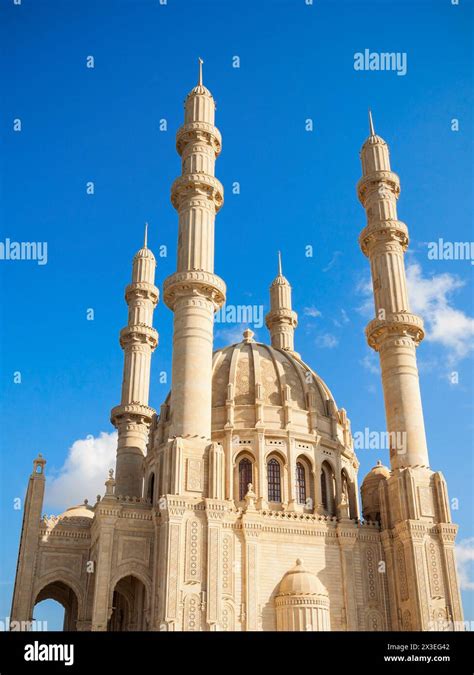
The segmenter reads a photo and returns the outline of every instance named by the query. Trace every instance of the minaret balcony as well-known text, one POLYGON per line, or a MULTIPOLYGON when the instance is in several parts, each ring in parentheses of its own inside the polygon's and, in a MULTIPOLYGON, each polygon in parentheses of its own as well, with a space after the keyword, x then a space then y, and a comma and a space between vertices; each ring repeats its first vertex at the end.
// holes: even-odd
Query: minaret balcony
POLYGON ((404 252, 409 244, 408 228, 404 222, 397 220, 392 220, 382 221, 378 220, 369 223, 362 231, 359 237, 359 244, 362 251, 369 258, 375 248, 378 248, 390 242, 399 242, 404 252))
POLYGON ((196 195, 204 196, 208 200, 213 203, 216 213, 219 211, 223 204, 224 189, 219 180, 213 176, 203 173, 194 173, 190 174, 186 174, 177 178, 172 185, 171 194, 171 201, 176 210, 180 210, 184 204, 185 207, 188 201, 196 195))
POLYGON ((397 199, 400 193, 400 180, 397 174, 391 171, 387 171, 376 171, 362 177, 357 184, 357 191, 358 197, 364 207, 368 196, 372 192, 379 192, 381 187, 385 187, 392 192, 397 199))
POLYGON ((126 423, 133 424, 146 424, 147 426, 151 425, 153 417, 157 412, 149 406, 135 402, 116 406, 111 410, 111 415, 110 419, 112 424, 116 427, 120 424, 126 423))
POLYGON ((178 130, 176 137, 176 146, 177 152, 181 155, 186 145, 190 142, 194 142, 197 140, 203 140, 213 147, 216 157, 220 154, 222 147, 222 138, 218 128, 206 122, 195 121, 184 125, 178 130))
POLYGON ((150 346, 153 351, 158 344, 158 332, 154 328, 144 324, 136 324, 129 326, 127 326, 120 331, 120 344, 122 349, 126 349, 132 345, 141 344, 150 346))
POLYGON ((417 315, 406 312, 391 313, 384 319, 373 319, 367 326, 365 331, 368 343, 375 351, 379 351, 380 347, 387 338, 406 337, 411 338, 416 346, 421 342, 425 334, 423 320, 417 315))
POLYGON ((156 306, 159 300, 159 289, 153 284, 143 281, 138 282, 134 282, 128 285, 125 290, 125 299, 128 305, 134 300, 142 299, 149 300, 156 306))
POLYGON ((170 276, 164 281, 163 288, 163 298, 166 305, 172 310, 177 300, 181 297, 187 297, 195 295, 204 297, 213 302, 216 310, 225 303, 226 287, 225 282, 219 277, 213 273, 202 270, 190 270, 183 272, 178 272, 170 276))

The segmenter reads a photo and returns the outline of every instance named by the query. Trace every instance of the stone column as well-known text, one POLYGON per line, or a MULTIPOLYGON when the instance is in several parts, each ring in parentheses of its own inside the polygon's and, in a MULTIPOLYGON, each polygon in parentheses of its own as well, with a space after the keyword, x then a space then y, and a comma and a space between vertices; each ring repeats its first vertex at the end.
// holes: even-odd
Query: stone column
POLYGON ((214 217, 223 204, 223 187, 214 175, 215 160, 221 150, 221 136, 214 124, 215 103, 209 90, 202 85, 201 70, 199 84, 189 93, 185 102, 185 123, 177 132, 176 147, 182 158, 182 174, 175 181, 172 187, 171 200, 179 215, 177 269, 164 283, 164 301, 174 313, 171 408, 171 436, 191 437, 209 442, 211 437, 212 355, 213 343, 213 314, 225 301, 225 284, 214 272, 214 217))
POLYGON ((118 430, 118 441, 116 471, 116 495, 142 497, 143 461, 146 451, 149 429, 155 411, 148 406, 150 378, 151 355, 158 343, 158 333, 152 326, 154 308, 158 301, 159 293, 154 284, 156 262, 152 252, 148 248, 145 233, 145 243, 135 256, 133 261, 132 282, 126 289, 125 298, 129 307, 128 324, 120 333, 120 343, 124 352, 124 363, 121 404, 111 410, 111 421, 118 430))
POLYGON ((422 319, 410 312, 407 293, 404 257, 409 242, 407 226, 398 220, 396 204, 400 191, 399 177, 391 171, 388 147, 384 140, 375 134, 371 122, 371 134, 361 149, 363 176, 358 185, 359 198, 367 213, 367 224, 360 236, 359 240, 362 251, 370 259, 376 318, 367 325, 366 334, 369 345, 379 353, 380 358, 387 424, 391 442, 390 456, 392 469, 418 465, 429 466, 415 349, 424 336, 422 319))
POLYGON ((31 621, 33 617, 34 602, 33 589, 35 578, 35 566, 38 549, 45 484, 44 468, 46 461, 40 453, 33 463, 33 471, 30 476, 24 506, 23 521, 17 569, 15 581, 11 614, 11 621, 31 621))

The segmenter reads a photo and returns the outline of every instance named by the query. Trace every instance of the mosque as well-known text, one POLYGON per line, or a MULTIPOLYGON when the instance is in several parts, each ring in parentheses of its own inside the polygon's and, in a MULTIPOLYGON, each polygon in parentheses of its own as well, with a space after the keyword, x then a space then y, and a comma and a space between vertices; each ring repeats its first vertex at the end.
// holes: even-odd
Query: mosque
POLYGON ((388 433, 392 440, 388 467, 378 463, 363 479, 359 507, 358 468, 348 415, 309 364, 294 349, 297 315, 292 306, 291 287, 280 268, 270 287, 270 310, 265 319, 271 344, 259 343, 248 328, 239 342, 213 352, 213 317, 225 303, 226 284, 214 271, 214 229, 216 216, 223 204, 223 187, 215 175, 215 163, 221 150, 221 134, 214 124, 215 102, 203 81, 200 60, 199 81, 186 97, 184 121, 175 138, 182 171, 171 187, 171 201, 178 213, 177 268, 162 284, 163 301, 174 314, 171 391, 158 412, 148 406, 151 356, 159 342, 152 315, 160 297, 155 282, 156 260, 146 241, 133 259, 132 278, 125 291, 129 321, 119 334, 124 360, 121 401, 110 413, 118 434, 116 468, 105 477, 105 493, 93 504, 74 505, 59 516, 42 516, 46 460, 40 455, 34 460, 25 503, 11 621, 31 621, 35 604, 50 597, 65 607, 64 630, 76 631, 426 631, 442 620, 455 628, 463 619, 454 553, 457 526, 452 522, 445 478, 429 466, 415 349, 424 337, 423 321, 409 310, 403 257, 409 242, 407 225, 396 218, 400 179, 391 169, 387 143, 376 133, 370 116, 370 133, 361 150, 362 176, 356 188, 367 218, 358 243, 370 263, 376 314, 365 330, 369 345, 379 353, 388 433))

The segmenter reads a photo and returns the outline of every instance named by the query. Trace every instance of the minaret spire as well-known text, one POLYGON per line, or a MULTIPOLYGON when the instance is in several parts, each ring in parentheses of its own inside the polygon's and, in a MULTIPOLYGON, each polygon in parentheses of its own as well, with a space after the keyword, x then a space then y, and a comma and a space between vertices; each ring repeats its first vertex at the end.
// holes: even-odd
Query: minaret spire
POLYGON ((278 251, 278 275, 274 280, 270 287, 270 310, 266 317, 266 325, 270 332, 272 346, 286 351, 294 351, 294 331, 297 325, 297 314, 292 309, 291 287, 287 279, 283 276, 282 269, 281 251, 278 251))
POLYGON ((147 248, 147 235, 148 223, 145 227, 144 246, 134 255, 132 273, 132 282, 126 287, 125 298, 129 308, 128 315, 128 325, 120 331, 120 343, 124 353, 124 361, 121 403, 111 410, 111 421, 118 431, 118 440, 116 466, 116 496, 142 497, 143 464, 148 438, 149 428, 155 411, 148 406, 150 377, 151 356, 158 343, 158 333, 152 326, 154 309, 158 301, 159 292, 154 283, 156 262, 152 251, 147 248))
POLYGON ((144 239, 144 247, 146 250, 147 246, 147 242, 148 228, 148 222, 145 222, 144 239))
POLYGON ((203 71, 202 67, 204 62, 202 58, 200 56, 198 60, 199 62, 199 78, 198 83, 201 87, 203 84, 203 71))
POLYGON ((375 136, 376 135, 375 133, 372 115, 371 109, 369 108, 368 112, 369 120, 369 124, 370 134, 371 136, 375 136))

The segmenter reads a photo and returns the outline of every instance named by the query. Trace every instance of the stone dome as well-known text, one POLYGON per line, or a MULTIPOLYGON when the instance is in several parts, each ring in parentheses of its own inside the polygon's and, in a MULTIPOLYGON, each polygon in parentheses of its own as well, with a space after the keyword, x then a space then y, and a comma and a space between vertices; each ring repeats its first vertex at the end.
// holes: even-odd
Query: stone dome
POLYGON ((204 95, 208 96, 212 98, 212 95, 209 89, 203 85, 202 84, 198 84, 189 92, 187 97, 198 95, 204 95))
POLYGON ((151 250, 147 247, 145 246, 138 250, 134 257, 134 260, 139 259, 148 259, 154 261, 155 261, 155 257, 151 250))
POLYGON ((390 476, 390 470, 378 460, 377 464, 373 467, 365 477, 361 486, 361 495, 363 511, 363 517, 367 520, 376 521, 380 520, 380 508, 379 485, 382 480, 387 480, 390 476))
POLYGON ((337 414, 337 406, 329 389, 321 379, 296 353, 278 349, 253 340, 251 331, 245 331, 244 339, 240 342, 218 350, 213 354, 213 376, 212 387, 213 425, 215 429, 224 427, 226 407, 231 400, 235 409, 234 428, 253 428, 258 420, 251 421, 251 408, 261 408, 261 422, 268 428, 280 429, 285 427, 285 406, 291 408, 293 427, 305 433, 311 432, 310 423, 310 412, 318 414, 318 427, 325 434, 325 428, 329 429, 329 418, 337 414), (222 413, 220 420, 219 409, 222 413))
POLYGON ((285 596, 318 595, 327 596, 328 592, 316 575, 310 572, 304 568, 302 560, 298 559, 295 566, 286 573, 279 585, 278 596, 285 596))
POLYGON ((74 506, 70 507, 58 517, 62 519, 81 518, 86 518, 93 519, 95 514, 93 507, 84 502, 84 503, 74 506))
POLYGON ((386 466, 385 467, 379 459, 376 465, 371 469, 365 477, 361 486, 365 486, 367 488, 371 487, 378 486, 379 481, 390 477, 390 470, 386 466))

